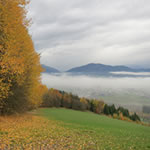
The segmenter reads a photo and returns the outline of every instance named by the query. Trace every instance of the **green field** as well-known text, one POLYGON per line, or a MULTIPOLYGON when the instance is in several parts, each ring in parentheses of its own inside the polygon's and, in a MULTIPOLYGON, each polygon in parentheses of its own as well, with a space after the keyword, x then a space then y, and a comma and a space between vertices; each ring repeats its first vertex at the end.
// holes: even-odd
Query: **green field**
MULTIPOLYGON (((105 116, 95 114, 88 112, 83 112, 65 109, 56 109, 52 108, 50 109, 40 109, 40 113, 43 117, 44 116, 50 120, 55 120, 61 122, 61 125, 68 130, 72 129, 71 130, 79 133, 79 140, 81 137, 81 143, 83 139, 86 145, 87 144, 88 146, 89 141, 91 141, 95 144, 92 147, 95 149, 109 150, 113 149, 114 150, 131 150, 129 149, 136 150, 150 150, 150 127, 148 127, 140 125, 133 123, 123 121, 109 118, 105 116), (83 137, 87 137, 84 140, 83 137)), ((84 147, 81 148, 84 149, 84 147)))
POLYGON ((58 108, 60 109, 52 108, 44 108, 36 110, 24 114, 8 116, 0 116, 0 150, 150 150, 150 127, 144 126, 134 123, 113 119, 102 115, 98 115, 90 112, 84 112, 66 109, 58 108))

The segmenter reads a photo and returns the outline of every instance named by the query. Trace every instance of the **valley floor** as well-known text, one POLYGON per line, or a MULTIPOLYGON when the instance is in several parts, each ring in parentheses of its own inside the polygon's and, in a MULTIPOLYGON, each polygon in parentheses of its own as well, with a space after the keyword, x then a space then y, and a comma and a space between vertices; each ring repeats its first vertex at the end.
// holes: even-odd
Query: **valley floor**
POLYGON ((25 149, 30 150, 77 150, 139 150, 150 150, 150 127, 140 125, 119 120, 108 118, 108 117, 95 114, 88 112, 83 112, 65 109, 46 108, 48 109, 40 109, 31 113, 15 116, 0 117, 0 150, 10 149, 15 150, 25 149))

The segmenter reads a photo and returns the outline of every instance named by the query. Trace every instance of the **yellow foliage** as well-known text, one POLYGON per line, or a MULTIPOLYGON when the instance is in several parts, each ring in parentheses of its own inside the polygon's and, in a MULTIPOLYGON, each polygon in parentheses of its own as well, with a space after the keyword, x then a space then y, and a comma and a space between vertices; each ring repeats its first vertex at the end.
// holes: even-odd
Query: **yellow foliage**
POLYGON ((88 104, 87 100, 85 99, 87 98, 82 97, 84 98, 80 98, 80 102, 85 103, 83 104, 88 104))
POLYGON ((33 43, 31 37, 28 33, 28 28, 29 22, 26 18, 26 12, 25 7, 28 3, 30 1, 24 0, 0 0, 0 107, 4 107, 4 104, 9 103, 18 103, 13 101, 15 100, 17 96, 24 97, 24 101, 26 99, 29 103, 34 102, 34 105, 38 103, 36 100, 35 96, 32 95, 36 94, 39 90, 38 87, 40 87, 40 74, 42 70, 39 60, 40 56, 35 52, 33 43), (19 94, 19 88, 23 94, 17 95, 17 91, 19 94), (12 101, 8 100, 11 96, 12 101))
POLYGON ((118 119, 119 119, 119 118, 118 114, 115 114, 114 112, 113 117, 113 118, 118 119))
POLYGON ((78 133, 78 131, 67 128, 67 129, 62 126, 64 125, 60 122, 51 120, 47 120, 46 118, 30 114, 25 114, 16 116, 18 115, 4 117, 0 117, 0 150, 10 149, 17 150, 22 150, 20 149, 29 150, 41 150, 47 150, 54 149, 61 150, 65 149, 65 150, 69 149, 78 150, 79 148, 84 149, 90 149, 94 150, 94 148, 96 143, 97 142, 93 143, 93 139, 89 138, 89 137, 84 131, 84 134, 83 134, 78 133), (79 139, 79 134, 80 134, 80 138, 79 139))

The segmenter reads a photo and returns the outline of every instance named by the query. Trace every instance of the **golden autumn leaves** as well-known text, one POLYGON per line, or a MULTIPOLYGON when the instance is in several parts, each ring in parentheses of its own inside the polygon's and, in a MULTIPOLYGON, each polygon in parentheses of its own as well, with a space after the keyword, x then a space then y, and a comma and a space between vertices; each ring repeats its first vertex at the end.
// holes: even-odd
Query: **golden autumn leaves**
POLYGON ((0 113, 6 113, 10 111, 16 111, 16 104, 25 108, 28 105, 32 105, 37 104, 41 101, 39 99, 41 91, 40 78, 40 74, 42 70, 39 60, 39 55, 35 52, 33 43, 31 37, 28 32, 27 28, 30 22, 26 18, 26 12, 25 7, 28 1, 24 0, 0 0, 0 113), (35 97, 34 93, 39 93, 38 97, 35 97))
POLYGON ((79 131, 77 130, 72 131, 71 129, 63 127, 62 123, 55 121, 51 120, 47 120, 47 119, 42 117, 29 114, 25 114, 20 116, 0 117, 0 121, 2 122, 0 125, 0 149, 4 150, 5 149, 14 149, 18 150, 22 149, 27 150, 47 150, 51 149, 56 150, 67 150, 72 149, 76 150, 87 149, 91 149, 95 150, 96 149, 95 145, 94 140, 89 138, 90 137, 86 134, 80 135, 79 131), (88 142, 86 141, 87 139, 88 137, 88 142))

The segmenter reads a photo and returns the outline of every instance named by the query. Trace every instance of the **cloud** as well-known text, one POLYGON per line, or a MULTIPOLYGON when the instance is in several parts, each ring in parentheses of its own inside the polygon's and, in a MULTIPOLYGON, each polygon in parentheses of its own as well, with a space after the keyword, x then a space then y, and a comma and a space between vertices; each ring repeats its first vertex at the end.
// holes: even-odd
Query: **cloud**
POLYGON ((28 17, 33 19, 33 24, 30 29, 37 52, 41 53, 41 63, 58 68, 58 69, 65 70, 75 66, 86 64, 91 62, 111 64, 122 64, 132 66, 130 65, 145 67, 150 63, 150 46, 149 42, 150 36, 150 0, 136 0, 132 1, 128 0, 92 0, 60 0, 32 0, 28 8, 29 12, 28 17))
MULTIPOLYGON (((115 104, 120 105, 127 106, 125 107, 130 108, 131 111, 135 110, 138 105, 138 112, 140 107, 140 110, 142 110, 143 105, 149 105, 150 107, 150 100, 149 102, 150 96, 149 90, 150 88, 150 84, 146 84, 150 82, 150 78, 149 77, 143 78, 140 77, 136 78, 131 78, 127 77, 123 78, 112 77, 108 78, 100 77, 93 77, 81 75, 82 76, 71 76, 67 74, 62 74, 55 76, 56 75, 44 74, 46 73, 42 74, 42 83, 46 85, 47 85, 48 88, 55 88, 64 91, 68 92, 72 92, 73 94, 77 94, 78 96, 83 97, 93 98, 102 99, 107 103, 115 104)), ((131 73, 134 74, 136 73, 131 73)))

